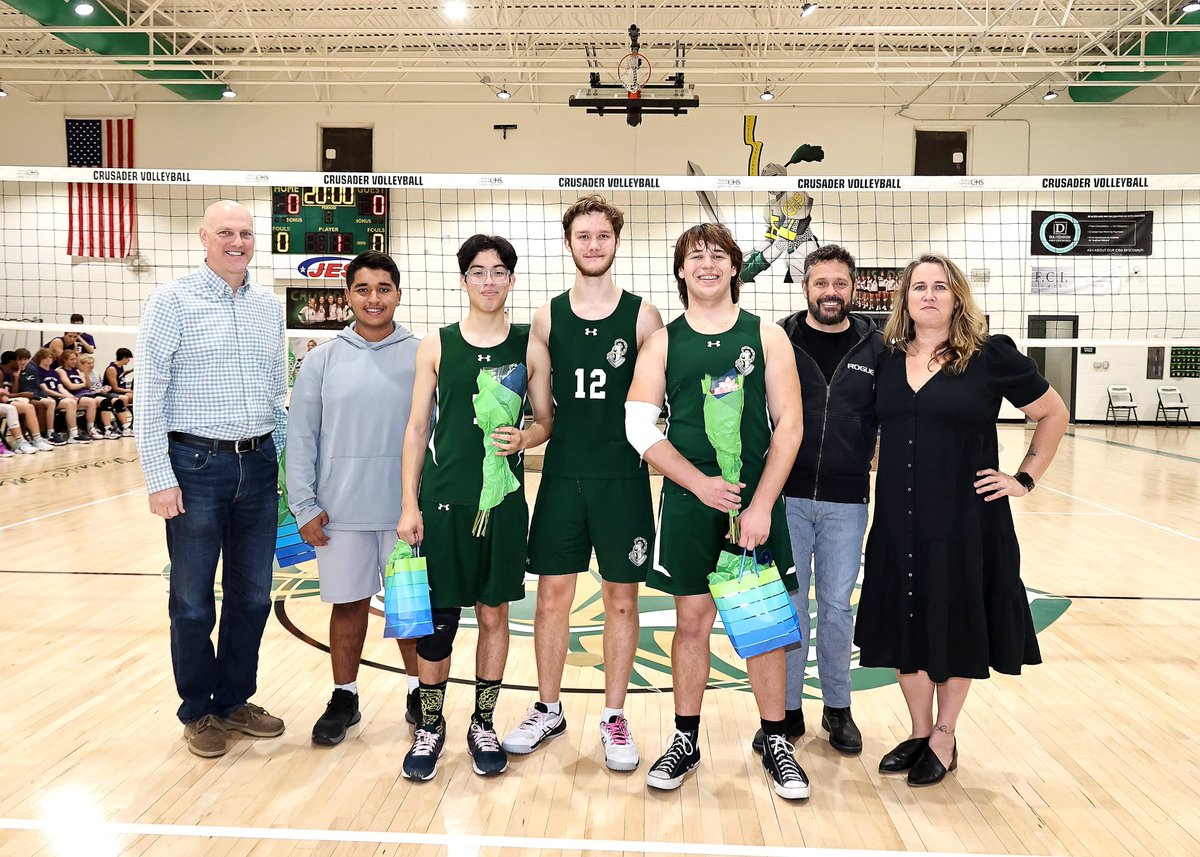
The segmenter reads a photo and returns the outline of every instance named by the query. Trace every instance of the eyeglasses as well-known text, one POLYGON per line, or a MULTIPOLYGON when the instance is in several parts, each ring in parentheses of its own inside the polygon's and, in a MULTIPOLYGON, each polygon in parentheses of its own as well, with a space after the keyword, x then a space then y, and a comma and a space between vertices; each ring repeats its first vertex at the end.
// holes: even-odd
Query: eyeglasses
POLYGON ((480 268, 471 268, 465 273, 465 278, 471 285, 481 286, 490 281, 498 285, 505 285, 511 280, 512 274, 509 270, 502 268, 495 269, 490 271, 480 268))

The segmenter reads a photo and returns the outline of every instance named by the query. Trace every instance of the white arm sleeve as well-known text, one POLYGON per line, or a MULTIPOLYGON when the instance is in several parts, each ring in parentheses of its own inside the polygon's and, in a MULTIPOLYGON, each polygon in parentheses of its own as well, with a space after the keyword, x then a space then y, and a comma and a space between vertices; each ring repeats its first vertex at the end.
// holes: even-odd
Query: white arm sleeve
POLYGON ((650 403, 629 400, 625 405, 625 428, 627 439, 643 458, 646 451, 655 444, 666 439, 665 435, 658 429, 657 422, 662 409, 650 403))

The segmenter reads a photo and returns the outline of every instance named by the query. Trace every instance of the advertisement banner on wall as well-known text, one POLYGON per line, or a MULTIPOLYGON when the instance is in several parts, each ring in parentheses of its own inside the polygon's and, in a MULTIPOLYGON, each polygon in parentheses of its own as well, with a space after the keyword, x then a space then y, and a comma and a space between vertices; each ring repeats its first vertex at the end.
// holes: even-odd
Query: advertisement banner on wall
POLYGON ((276 280, 290 280, 313 281, 328 285, 344 285, 345 268, 352 261, 352 257, 329 255, 313 255, 309 256, 289 255, 272 255, 272 270, 276 280))
POLYGON ((1042 211, 1034 210, 1031 214, 1031 254, 1037 256, 1110 255, 1141 256, 1152 256, 1153 211, 1125 212, 1086 212, 1042 211))

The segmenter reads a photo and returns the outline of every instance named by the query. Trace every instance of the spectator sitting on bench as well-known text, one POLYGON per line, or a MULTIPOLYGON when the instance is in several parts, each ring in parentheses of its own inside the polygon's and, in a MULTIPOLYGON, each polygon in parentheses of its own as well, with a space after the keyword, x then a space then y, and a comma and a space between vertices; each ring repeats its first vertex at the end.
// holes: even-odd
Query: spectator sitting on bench
POLYGON ((41 377, 37 365, 33 363, 29 351, 24 348, 17 348, 14 353, 17 361, 16 377, 9 387, 10 393, 15 397, 24 399, 32 404, 36 410, 41 409, 38 421, 41 427, 43 444, 39 444, 36 438, 34 442, 38 449, 44 451, 44 445, 59 446, 66 444, 66 439, 55 437, 55 414, 58 407, 58 400, 44 393, 41 388, 41 377))
MULTIPOLYGON (((65 416, 65 430, 68 437, 68 442, 73 444, 90 442, 91 438, 89 433, 78 428, 78 422, 80 401, 64 388, 57 370, 53 368, 54 360, 53 352, 48 348, 40 348, 33 356, 33 363, 37 368, 41 392, 57 401, 57 409, 65 416)), ((91 402, 93 423, 96 404, 91 402)))
POLYGON ((101 400, 101 421, 105 423, 104 432, 109 439, 118 439, 128 432, 129 411, 123 398, 113 393, 111 387, 95 372, 95 360, 92 354, 82 354, 78 357, 80 373, 84 382, 93 395, 101 400))
POLYGON ((57 371, 60 383, 67 392, 76 397, 82 409, 85 422, 84 428, 91 439, 102 439, 112 422, 111 409, 102 397, 95 394, 86 381, 81 370, 79 362, 80 355, 74 351, 63 351, 57 371), (97 425, 97 416, 103 425, 103 431, 97 425))

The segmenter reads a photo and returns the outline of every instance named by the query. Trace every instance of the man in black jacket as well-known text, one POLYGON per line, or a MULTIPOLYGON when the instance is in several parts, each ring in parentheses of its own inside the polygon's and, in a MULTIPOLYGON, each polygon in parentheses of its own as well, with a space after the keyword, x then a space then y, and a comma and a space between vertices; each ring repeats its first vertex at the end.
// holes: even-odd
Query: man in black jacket
MULTIPOLYGON (((806 731, 801 707, 810 627, 808 604, 810 572, 815 574, 819 635, 818 672, 824 705, 822 723, 834 748, 845 753, 861 753, 862 737, 851 715, 849 669, 853 628, 851 598, 858 575, 868 512, 870 466, 876 441, 875 390, 876 366, 885 346, 876 325, 866 316, 850 314, 856 265, 851 254, 839 245, 825 245, 805 258, 803 285, 808 308, 780 321, 792 343, 802 388, 805 436, 783 492, 799 587, 792 597, 800 618, 802 642, 787 652, 787 734, 794 739, 806 731)), ((761 731, 754 741, 756 751, 761 745, 761 731)))

